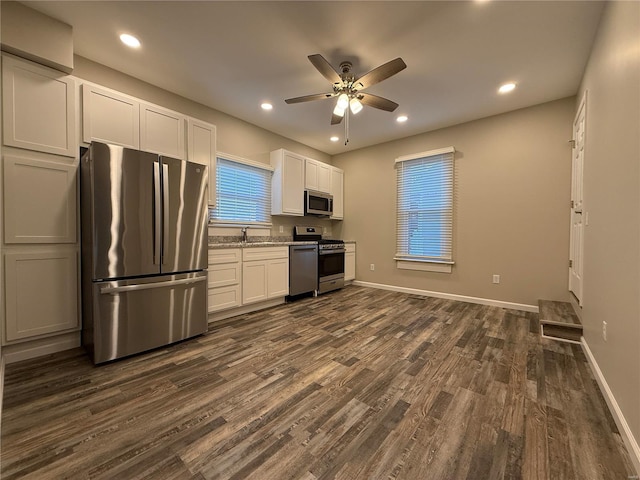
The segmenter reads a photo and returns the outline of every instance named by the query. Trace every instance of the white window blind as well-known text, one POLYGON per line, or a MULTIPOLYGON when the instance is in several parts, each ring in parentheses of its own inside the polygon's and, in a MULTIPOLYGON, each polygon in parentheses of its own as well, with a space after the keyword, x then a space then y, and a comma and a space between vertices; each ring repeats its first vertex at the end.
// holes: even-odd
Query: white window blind
POLYGON ((396 160, 397 178, 397 249, 396 260, 448 263, 453 263, 452 256, 454 153, 453 146, 442 149, 401 157, 396 160))
POLYGON ((231 223, 271 225, 271 179, 272 171, 268 165, 264 168, 252 165, 248 162, 242 162, 218 157, 216 164, 216 207, 210 210, 210 220, 215 223, 231 223))

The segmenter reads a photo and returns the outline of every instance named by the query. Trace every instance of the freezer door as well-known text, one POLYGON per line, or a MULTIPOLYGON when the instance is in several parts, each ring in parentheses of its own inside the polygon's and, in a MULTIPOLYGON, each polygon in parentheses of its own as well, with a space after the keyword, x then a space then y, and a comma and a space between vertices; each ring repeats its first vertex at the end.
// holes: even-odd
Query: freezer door
POLYGON ((162 157, 163 209, 163 239, 161 272, 165 273, 182 272, 206 269, 207 265, 208 231, 207 232, 208 212, 207 198, 208 192, 208 167, 198 164, 166 157, 162 157))
POLYGON ((93 266, 92 279, 104 279, 160 274, 160 225, 156 217, 160 207, 160 196, 159 157, 153 154, 132 150, 117 146, 93 142, 87 160, 83 156, 82 169, 90 169, 89 176, 82 174, 82 179, 89 178, 89 185, 83 182, 82 204, 83 218, 82 232, 84 245, 91 249, 91 261, 93 266))
POLYGON ((93 287, 93 317, 84 319, 83 342, 96 364, 152 349, 204 333, 207 329, 207 271, 187 274, 161 276, 143 279, 106 282, 94 282, 93 287))

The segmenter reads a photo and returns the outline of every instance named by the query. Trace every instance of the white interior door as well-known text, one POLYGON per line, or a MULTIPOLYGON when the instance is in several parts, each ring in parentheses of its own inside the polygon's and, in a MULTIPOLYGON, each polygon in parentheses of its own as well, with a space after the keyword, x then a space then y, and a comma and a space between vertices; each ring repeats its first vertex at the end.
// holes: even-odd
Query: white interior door
POLYGON ((573 130, 572 169, 571 208, 570 252, 569 273, 569 288, 582 306, 583 274, 583 249, 585 218, 583 211, 583 181, 586 113, 586 91, 580 103, 574 122, 573 130))

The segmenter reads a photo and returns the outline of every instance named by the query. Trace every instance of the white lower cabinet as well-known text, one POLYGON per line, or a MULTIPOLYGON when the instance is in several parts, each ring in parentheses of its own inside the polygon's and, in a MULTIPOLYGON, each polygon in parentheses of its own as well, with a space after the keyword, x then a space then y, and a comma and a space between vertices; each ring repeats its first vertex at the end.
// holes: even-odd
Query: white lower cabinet
POLYGON ((288 247, 258 247, 243 249, 243 272, 242 293, 243 305, 288 295, 288 247))
POLYGON ((76 247, 34 247, 29 249, 6 252, 4 256, 6 327, 6 341, 9 342, 78 328, 78 255, 76 247))
POLYGON ((208 312, 210 313, 235 307, 241 306, 241 266, 242 254, 239 248, 232 249, 219 249, 209 250, 208 267, 208 312))
POLYGON ((247 304, 265 300, 268 298, 267 287, 267 261, 252 261, 250 262, 243 262, 242 270, 243 274, 242 303, 247 304))
POLYGON ((356 258, 355 260, 356 250, 356 245, 348 242, 345 246, 345 276, 344 281, 350 281, 354 280, 356 276, 355 274, 356 258))
POLYGON ((289 271, 288 246, 282 247, 256 247, 220 249, 209 250, 208 312, 210 313, 281 297, 288 295, 289 287, 289 271))
POLYGON ((272 298, 285 296, 289 294, 289 273, 288 250, 287 248, 287 257, 268 261, 267 266, 267 294, 268 298, 272 298))

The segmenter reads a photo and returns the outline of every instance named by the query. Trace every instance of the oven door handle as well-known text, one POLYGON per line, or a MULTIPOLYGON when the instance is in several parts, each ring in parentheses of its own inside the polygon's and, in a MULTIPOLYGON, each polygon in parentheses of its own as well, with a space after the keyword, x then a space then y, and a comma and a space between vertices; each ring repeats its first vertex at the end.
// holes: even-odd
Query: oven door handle
POLYGON ((346 249, 331 249, 329 250, 321 250, 319 251, 319 255, 326 255, 340 253, 345 253, 346 251, 346 249))

